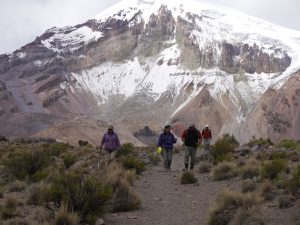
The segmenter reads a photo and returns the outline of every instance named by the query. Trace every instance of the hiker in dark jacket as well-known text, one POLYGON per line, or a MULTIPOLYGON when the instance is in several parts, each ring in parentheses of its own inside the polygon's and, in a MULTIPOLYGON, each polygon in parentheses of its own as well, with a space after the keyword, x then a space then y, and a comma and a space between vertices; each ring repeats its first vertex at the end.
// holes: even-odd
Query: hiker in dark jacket
POLYGON ((185 158, 184 162, 185 166, 184 170, 188 170, 189 162, 189 158, 191 158, 190 166, 190 170, 193 170, 195 162, 197 146, 200 144, 201 144, 202 138, 202 136, 199 130, 196 129, 194 124, 190 124, 188 129, 186 129, 183 133, 181 138, 185 145, 185 158))
POLYGON ((117 151, 120 146, 120 142, 117 134, 115 133, 112 125, 110 125, 109 124, 107 133, 104 134, 101 141, 100 145, 100 149, 101 151, 104 150, 105 157, 107 161, 108 162, 109 162, 115 158, 116 151, 117 151))
POLYGON ((170 125, 166 125, 163 132, 159 137, 158 143, 157 145, 162 148, 162 153, 164 161, 164 168, 168 170, 172 169, 171 168, 172 158, 173 148, 173 144, 177 142, 177 140, 171 132, 171 127, 170 125))
POLYGON ((210 130, 208 125, 205 125, 205 127, 202 132, 203 142, 205 152, 208 152, 210 148, 210 145, 212 137, 211 130, 210 130))

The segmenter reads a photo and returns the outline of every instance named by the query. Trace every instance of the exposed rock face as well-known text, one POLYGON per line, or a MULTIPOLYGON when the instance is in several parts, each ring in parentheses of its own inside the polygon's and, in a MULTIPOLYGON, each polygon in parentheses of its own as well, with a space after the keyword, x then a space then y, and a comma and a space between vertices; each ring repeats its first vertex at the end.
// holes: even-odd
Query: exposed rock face
MULTIPOLYGON (((2 134, 7 136, 22 135, 49 135, 53 137, 70 124, 75 130, 74 118, 85 120, 93 127, 104 125, 105 122, 95 123, 89 121, 90 117, 121 124, 119 128, 124 132, 123 137, 140 144, 154 142, 155 136, 166 123, 171 123, 176 127, 175 131, 179 136, 186 124, 193 121, 201 128, 205 124, 209 124, 216 138, 223 133, 228 132, 236 134, 240 140, 245 140, 257 130, 261 130, 257 136, 286 137, 296 137, 299 133, 296 127, 299 108, 297 101, 299 82, 289 80, 286 85, 296 84, 288 94, 285 89, 270 89, 265 93, 261 89, 269 87, 260 78, 280 76, 293 64, 290 46, 275 38, 254 33, 240 34, 233 31, 233 24, 219 24, 215 21, 223 21, 224 14, 200 8, 196 13, 185 10, 183 6, 173 7, 168 4, 146 11, 138 5, 118 10, 109 16, 93 19, 73 27, 51 28, 32 42, 10 54, 0 55, 0 116, 1 128, 7 132, 2 134), (150 139, 142 132, 146 125, 154 132, 150 139), (240 134, 245 126, 248 130, 244 134, 240 134), (257 80, 259 88, 254 85, 257 80), (262 100, 258 101, 263 92, 262 100), (61 124, 55 127, 56 122, 61 124)), ((96 134, 91 138, 84 138, 95 144, 96 134)), ((80 140, 81 132, 75 132, 80 140)), ((249 20, 244 23, 249 26, 249 20)))

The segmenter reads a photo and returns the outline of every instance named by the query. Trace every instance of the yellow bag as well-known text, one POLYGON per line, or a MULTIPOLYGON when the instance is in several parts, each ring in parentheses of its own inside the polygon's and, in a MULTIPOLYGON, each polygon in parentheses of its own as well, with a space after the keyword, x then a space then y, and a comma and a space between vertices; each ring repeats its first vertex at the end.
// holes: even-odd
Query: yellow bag
POLYGON ((161 154, 162 150, 161 146, 160 148, 159 146, 156 150, 156 152, 158 155, 161 154))

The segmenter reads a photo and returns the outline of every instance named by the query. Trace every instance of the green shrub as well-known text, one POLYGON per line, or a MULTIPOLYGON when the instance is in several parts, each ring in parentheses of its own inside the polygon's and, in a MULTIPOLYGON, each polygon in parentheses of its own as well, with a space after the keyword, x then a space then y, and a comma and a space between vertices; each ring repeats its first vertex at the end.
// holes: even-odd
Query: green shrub
POLYGON ((282 159, 287 159, 288 157, 287 153, 283 151, 274 151, 270 153, 269 154, 269 160, 282 159))
POLYGON ((85 221, 91 222, 91 223, 96 221, 87 221, 96 218, 96 215, 101 214, 106 206, 107 201, 111 198, 112 190, 109 186, 102 183, 101 179, 92 175, 88 176, 84 176, 77 171, 70 171, 55 178, 50 185, 47 195, 47 202, 54 202, 56 206, 60 207, 63 202, 68 203, 68 206, 76 212, 77 212, 82 216, 85 221))
POLYGON ((279 147, 295 149, 300 146, 300 144, 297 142, 293 140, 283 139, 283 140, 279 142, 277 146, 279 147))
POLYGON ((211 153, 213 157, 214 163, 222 162, 223 161, 227 161, 232 159, 232 153, 233 153, 235 148, 239 146, 239 144, 235 137, 231 135, 225 134, 222 139, 217 140, 217 142, 213 145, 211 149, 211 153))
POLYGON ((79 146, 86 146, 90 143, 87 141, 79 140, 78 142, 79 146))
POLYGON ((248 162, 245 166, 241 168, 241 174, 243 179, 251 179, 255 177, 259 176, 260 172, 260 165, 258 163, 252 162, 248 162))
POLYGON ((275 159, 277 160, 272 160, 264 163, 262 164, 261 173, 261 177, 264 179, 275 179, 281 171, 283 171, 287 166, 287 161, 285 160, 279 159, 275 159))
POLYGON ((29 205, 43 205, 46 201, 48 197, 47 196, 49 192, 49 185, 42 184, 36 185, 36 184, 30 187, 26 202, 29 205))
POLYGON ((126 169, 131 170, 135 170, 137 174, 141 174, 145 169, 145 163, 141 160, 138 158, 134 156, 124 156, 126 157, 122 157, 121 162, 122 166, 126 169))
POLYGON ((222 162, 218 164, 217 165, 213 170, 212 173, 213 180, 217 181, 232 178, 238 175, 237 171, 236 166, 234 163, 228 162, 222 162))
POLYGON ((148 156, 151 163, 151 164, 156 165, 158 165, 161 160, 161 157, 160 156, 153 153, 149 153, 148 156))
POLYGON ((62 157, 64 164, 67 169, 71 167, 72 165, 76 163, 77 159, 78 158, 74 155, 70 153, 66 153, 68 154, 64 154, 62 157))
POLYGON ((4 162, 4 164, 7 170, 17 178, 22 180, 29 176, 29 177, 33 175, 44 168, 46 168, 52 161, 49 155, 44 152, 43 150, 37 149, 26 149, 22 150, 17 150, 13 152, 8 153, 8 155, 4 162))
POLYGON ((59 155, 67 151, 70 146, 69 144, 63 143, 55 143, 53 144, 46 144, 42 145, 45 152, 50 156, 57 156, 55 157, 61 156, 59 155))
POLYGON ((300 165, 298 164, 294 171, 293 171, 291 179, 289 180, 287 184, 288 190, 289 190, 291 194, 298 196, 300 196, 300 165))
POLYGON ((189 171, 185 171, 182 175, 180 179, 181 184, 192 184, 197 182, 197 180, 193 173, 189 171))
POLYGON ((49 171, 45 169, 41 170, 40 170, 35 173, 30 177, 30 181, 35 182, 39 182, 47 178, 49 173, 49 171))
POLYGON ((116 155, 117 158, 120 158, 122 156, 126 156, 130 155, 134 153, 134 145, 131 143, 124 143, 117 152, 116 155))
POLYGON ((264 148, 269 148, 267 147, 272 146, 274 145, 270 139, 265 139, 259 138, 261 139, 253 139, 249 142, 246 145, 250 147, 251 148, 255 146, 263 147, 264 148))

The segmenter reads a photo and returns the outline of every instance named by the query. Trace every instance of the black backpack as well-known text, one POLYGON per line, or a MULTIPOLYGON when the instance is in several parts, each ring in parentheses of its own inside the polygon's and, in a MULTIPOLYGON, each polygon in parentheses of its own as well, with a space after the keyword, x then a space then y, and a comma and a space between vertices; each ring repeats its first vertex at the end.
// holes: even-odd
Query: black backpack
POLYGON ((198 136, 199 131, 196 129, 189 129, 188 128, 187 133, 185 141, 185 145, 190 146, 196 147, 198 142, 199 137, 198 136))

